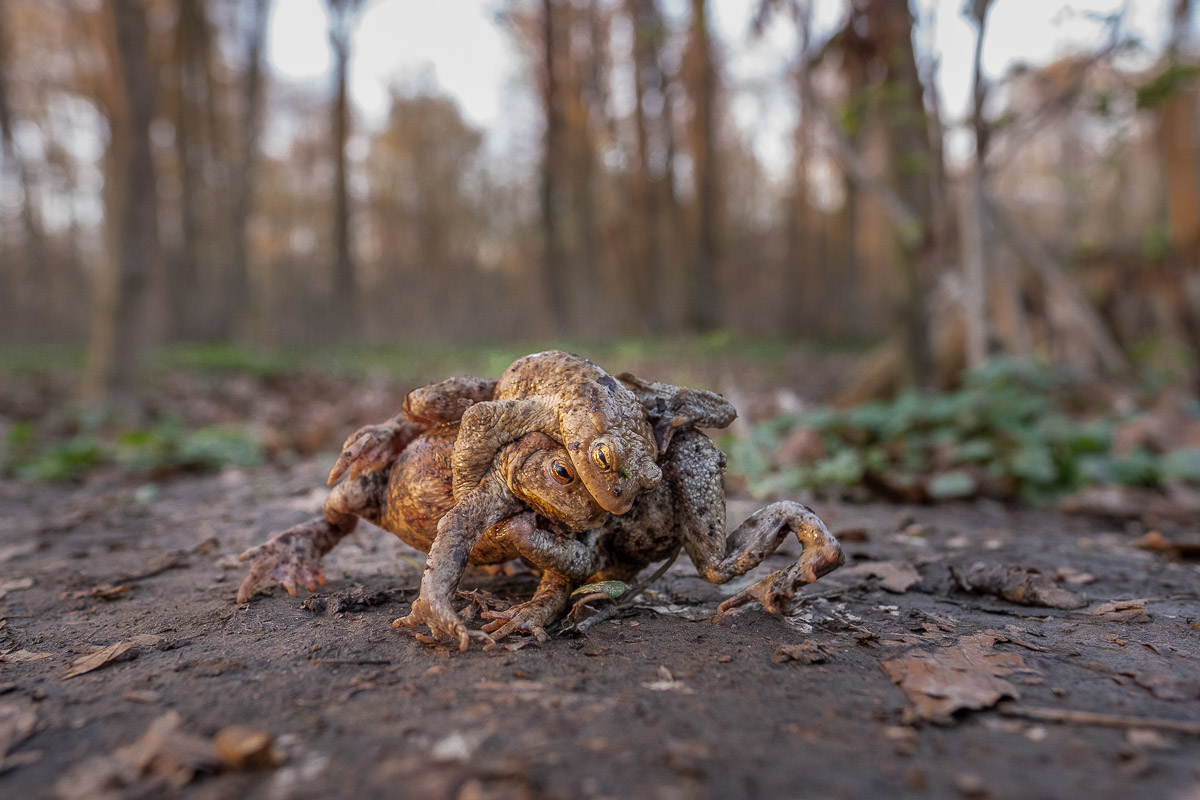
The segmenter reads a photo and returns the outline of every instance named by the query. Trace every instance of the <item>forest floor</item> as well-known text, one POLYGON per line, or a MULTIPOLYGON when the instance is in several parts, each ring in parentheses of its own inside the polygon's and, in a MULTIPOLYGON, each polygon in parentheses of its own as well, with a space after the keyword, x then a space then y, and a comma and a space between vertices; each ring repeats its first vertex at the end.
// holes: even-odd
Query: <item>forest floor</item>
MULTIPOLYGON (((708 621, 723 593, 697 577, 684 556, 626 617, 598 625, 582 637, 508 641, 490 652, 429 647, 390 627, 417 593, 419 555, 366 523, 327 558, 329 584, 293 599, 277 588, 241 607, 233 599, 244 570, 235 554, 319 510, 324 462, 308 460, 287 468, 265 467, 167 480, 152 498, 122 477, 100 475, 73 489, 0 481, 0 797, 118 797, 175 792, 184 797, 793 797, 1200 798, 1200 567, 1133 546, 1142 532, 1097 519, 985 503, 938 506, 816 504, 816 510, 843 540, 849 565, 804 590, 806 599, 787 620, 773 619, 755 606, 716 624, 708 621), (1034 607, 963 591, 955 580, 978 562, 1034 568, 1087 603, 1074 610, 1034 607), (212 736, 234 724, 268 731, 270 751, 248 734, 221 736, 225 762, 214 758, 212 736)), ((464 588, 513 601, 532 593, 534 576, 470 574, 464 588)), ((791 541, 763 567, 776 569, 798 555, 791 541)), ((756 503, 732 498, 729 518, 739 522, 756 503)))
MULTIPOLYGON (((0 798, 255 797, 609 798, 780 797, 1154 798, 1200 800, 1200 579, 1194 519, 1121 521, 983 501, 932 506, 831 502, 812 504, 848 552, 848 565, 803 590, 803 602, 782 621, 752 606, 717 623, 709 620, 730 589, 701 581, 684 555, 626 616, 543 643, 519 636, 490 651, 428 647, 390 625, 416 597, 422 555, 364 523, 326 559, 328 585, 292 599, 277 586, 240 607, 234 597, 246 568, 235 555, 320 510, 331 450, 357 425, 391 416, 407 386, 455 372, 497 373, 511 354, 449 367, 439 354, 381 380, 237 365, 232 373, 172 368, 155 374, 154 403, 191 426, 248 421, 266 444, 268 463, 199 474, 170 469, 146 476, 103 463, 66 485, 0 479, 0 798), (1190 548, 1144 549, 1153 541, 1193 542, 1190 548)), ((600 361, 662 380, 720 389, 751 419, 836 390, 846 358, 739 350, 630 359, 615 350, 600 361)), ((13 371, 0 374, 0 422, 44 418, 41 429, 69 437, 77 424, 57 413, 72 390, 69 374, 13 371)), ((467 574, 472 606, 526 599, 537 581, 531 573, 467 574)), ((759 505, 731 480, 729 522, 737 524, 759 505)), ((793 540, 749 577, 786 565, 799 555, 793 540)))

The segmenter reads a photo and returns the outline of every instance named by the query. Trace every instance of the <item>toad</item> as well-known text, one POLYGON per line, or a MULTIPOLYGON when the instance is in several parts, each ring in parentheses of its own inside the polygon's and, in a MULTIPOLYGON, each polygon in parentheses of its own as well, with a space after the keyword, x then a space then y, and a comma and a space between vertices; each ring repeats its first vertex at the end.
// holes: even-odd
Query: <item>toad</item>
MULTIPOLYGON (((516 513, 486 529, 464 558, 459 547, 438 548, 436 534, 422 583, 422 592, 409 616, 397 621, 398 626, 428 625, 435 636, 452 636, 464 647, 472 635, 449 607, 463 569, 458 560, 480 563, 513 551, 544 571, 533 599, 499 612, 484 612, 492 621, 482 630, 498 639, 520 629, 545 638, 544 628, 563 612, 572 588, 587 580, 629 579, 651 563, 684 547, 703 578, 722 584, 758 565, 792 532, 804 549, 796 564, 769 575, 720 606, 719 614, 755 600, 774 615, 787 611, 798 588, 842 564, 841 548, 812 510, 795 502, 769 504, 726 535, 723 482, 724 454, 694 426, 721 427, 736 415, 729 403, 713 393, 648 382, 623 374, 621 382, 638 397, 663 447, 661 484, 638 498, 625 516, 604 515, 602 526, 570 535, 594 523, 595 507, 580 499, 576 482, 565 481, 566 451, 553 440, 522 438, 525 471, 491 471, 506 476, 508 492, 537 504, 538 513, 516 513), (440 596, 436 606, 426 601, 428 591, 440 596), (544 448, 539 457, 528 451, 531 446, 544 448), (532 479, 534 490, 518 485, 532 479)), ((337 523, 337 514, 355 514, 381 525, 420 549, 430 549, 429 517, 451 504, 444 440, 438 448, 419 443, 410 433, 419 428, 412 422, 396 420, 362 429, 348 439, 334 469, 334 477, 349 469, 352 477, 335 489, 326 508, 325 519, 291 529, 241 556, 254 562, 238 601, 264 578, 304 583, 314 589, 321 556, 354 527, 337 523), (385 473, 392 486, 414 478, 434 488, 424 499, 425 516, 419 507, 390 510, 388 503, 410 503, 422 493, 399 487, 379 496, 385 473), (402 453, 395 465, 380 470, 379 460, 395 450, 402 453), (424 533, 418 537, 406 530, 416 520, 424 533), (433 456, 433 465, 416 466, 433 456), (441 482, 428 478, 440 470, 441 482)), ((513 458, 502 449, 501 463, 513 458)))
MULTIPOLYGON (((801 557, 791 566, 771 573, 718 606, 718 616, 755 601, 772 614, 780 617, 792 607, 797 590, 845 563, 840 545, 813 510, 797 502, 781 501, 760 508, 733 530, 727 532, 724 487, 725 455, 698 427, 723 427, 737 414, 724 399, 714 393, 643 381, 624 373, 619 379, 639 398, 664 448, 659 463, 664 477, 659 485, 639 495, 626 515, 611 515, 583 552, 571 552, 569 562, 555 560, 567 550, 551 550, 543 554, 543 563, 567 578, 570 584, 609 580, 629 581, 650 564, 683 549, 703 579, 721 585, 755 568, 790 535, 795 535, 802 547, 801 557)), ((539 586, 541 597, 500 612, 484 612, 495 620, 483 629, 498 638, 516 630, 537 632, 563 612, 570 592, 560 584, 539 586)))
POLYGON ((618 515, 629 510, 638 491, 653 487, 662 477, 656 462, 657 446, 644 409, 634 393, 588 359, 556 349, 517 358, 492 386, 483 379, 459 378, 414 390, 405 399, 404 410, 409 419, 433 423, 462 419, 454 454, 454 496, 462 501, 478 484, 499 448, 529 432, 543 432, 565 445, 577 476, 602 508, 618 515))
MULTIPOLYGON (((238 560, 251 562, 251 570, 239 588, 237 602, 246 602, 263 581, 277 581, 293 596, 298 584, 312 590, 325 582, 320 560, 363 519, 390 532, 409 545, 426 552, 435 548, 439 520, 453 507, 451 460, 459 425, 448 423, 428 428, 418 423, 399 421, 363 430, 385 427, 391 432, 386 445, 399 453, 385 470, 358 471, 332 489, 320 517, 280 532, 265 543, 242 552, 238 560)), ((573 471, 564 449, 544 434, 532 432, 501 448, 478 487, 492 511, 488 524, 458 567, 458 575, 465 564, 495 564, 521 557, 543 571, 543 582, 552 587, 564 582, 556 567, 571 564, 570 550, 580 557, 588 537, 577 541, 568 534, 597 528, 609 515, 594 502, 573 471)), ((461 624, 439 628, 456 634, 465 648, 470 634, 461 624)), ((370 436, 359 431, 347 445, 370 436)))

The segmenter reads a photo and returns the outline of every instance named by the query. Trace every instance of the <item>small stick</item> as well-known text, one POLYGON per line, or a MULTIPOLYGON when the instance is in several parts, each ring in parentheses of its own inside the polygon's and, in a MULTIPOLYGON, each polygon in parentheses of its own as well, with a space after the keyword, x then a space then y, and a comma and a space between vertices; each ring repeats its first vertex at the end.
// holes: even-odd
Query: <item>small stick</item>
POLYGON ((599 623, 615 616, 629 607, 634 599, 655 582, 674 564, 683 546, 679 545, 668 559, 647 579, 635 585, 620 598, 620 600, 600 610, 594 615, 582 621, 575 626, 575 631, 584 632, 599 623))
POLYGON ((1181 720, 1120 715, 1095 712, 1017 705, 1009 703, 1003 703, 996 707, 1003 715, 1052 722, 1130 729, 1151 729, 1200 736, 1200 724, 1181 720))

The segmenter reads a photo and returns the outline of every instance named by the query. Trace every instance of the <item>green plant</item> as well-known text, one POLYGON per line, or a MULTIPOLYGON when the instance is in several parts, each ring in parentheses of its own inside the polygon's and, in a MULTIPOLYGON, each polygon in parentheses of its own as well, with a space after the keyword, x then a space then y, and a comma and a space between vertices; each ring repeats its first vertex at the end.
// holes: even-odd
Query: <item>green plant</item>
POLYGON ((865 485, 885 486, 897 494, 922 496, 937 500, 971 497, 981 492, 1013 495, 1027 502, 1047 501, 1088 484, 1115 484, 1158 487, 1169 481, 1200 481, 1200 450, 1181 450, 1163 456, 1141 449, 1119 458, 1109 452, 1117 419, 1110 416, 1081 417, 1074 410, 1082 402, 1074 395, 1078 384, 1072 377, 1026 360, 997 360, 967 375, 960 390, 950 393, 905 393, 888 402, 877 402, 845 410, 819 409, 797 416, 780 417, 752 427, 748 436, 726 438, 731 472, 743 474, 751 492, 757 496, 803 488, 832 491, 865 485), (805 428, 818 434, 825 454, 800 464, 779 464, 779 442, 794 428, 805 428))

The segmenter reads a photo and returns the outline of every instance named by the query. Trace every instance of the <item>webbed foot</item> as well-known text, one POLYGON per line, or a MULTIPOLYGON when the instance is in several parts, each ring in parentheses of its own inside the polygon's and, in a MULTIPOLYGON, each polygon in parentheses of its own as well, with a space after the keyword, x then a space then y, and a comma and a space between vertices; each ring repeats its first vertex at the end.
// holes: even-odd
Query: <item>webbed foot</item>
POLYGON ((485 610, 481 615, 486 619, 491 619, 491 622, 483 626, 482 630, 498 641, 515 632, 531 633, 539 642, 545 642, 550 639, 544 628, 558 615, 555 610, 536 600, 531 600, 500 611, 485 610))
POLYGON ((472 639, 483 642, 485 651, 495 646, 494 638, 483 631, 469 629, 452 608, 448 606, 429 604, 422 596, 413 602, 410 614, 392 621, 393 628, 412 628, 423 625, 428 627, 430 635, 414 632, 415 638, 427 644, 440 644, 448 640, 453 641, 457 640, 460 651, 466 651, 472 639))
POLYGON ((483 627, 483 631, 491 634, 494 639, 498 640, 518 631, 530 633, 540 642, 548 641, 549 637, 545 630, 545 626, 557 619, 566 606, 571 590, 571 582, 568 577, 546 570, 532 599, 501 611, 485 610, 481 616, 494 620, 483 627))
POLYGON ((845 556, 838 541, 822 527, 811 527, 797 533, 804 546, 802 557, 788 568, 773 572, 745 590, 721 603, 718 607, 715 619, 720 619, 737 607, 754 602, 760 603, 765 611, 777 617, 786 615, 794 604, 796 591, 802 586, 813 582, 844 564, 845 556))
POLYGON ((324 584, 326 579, 321 566, 322 553, 319 540, 323 534, 321 523, 307 523, 295 526, 276 535, 266 542, 248 549, 239 555, 238 562, 251 561, 250 571, 239 587, 237 598, 239 604, 246 603, 264 581, 280 583, 291 596, 295 596, 297 585, 303 586, 311 591, 324 584))

